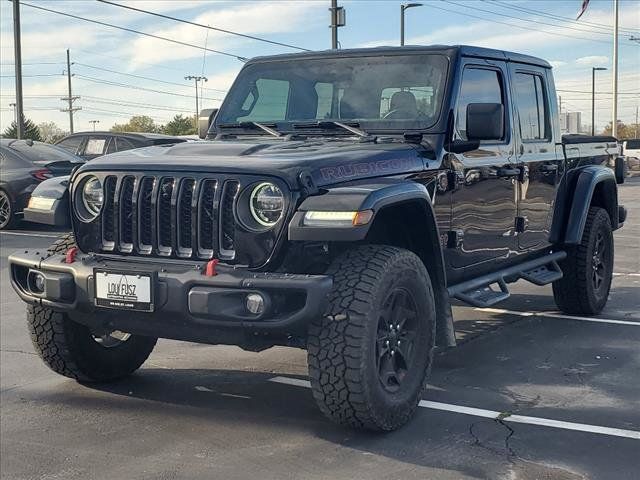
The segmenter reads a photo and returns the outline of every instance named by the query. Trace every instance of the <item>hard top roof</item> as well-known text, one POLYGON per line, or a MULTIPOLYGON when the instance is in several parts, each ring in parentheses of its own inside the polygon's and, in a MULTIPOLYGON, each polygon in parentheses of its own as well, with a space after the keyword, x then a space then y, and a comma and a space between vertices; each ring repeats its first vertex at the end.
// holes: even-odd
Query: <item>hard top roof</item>
POLYGON ((467 45, 434 45, 430 46, 385 46, 370 48, 366 48, 304 52, 258 57, 251 59, 248 63, 312 58, 335 57, 348 57, 407 54, 432 53, 439 53, 451 57, 458 54, 464 56, 523 63, 539 66, 546 68, 551 68, 550 64, 545 60, 535 57, 518 53, 467 45))
POLYGON ((156 133, 138 132, 121 132, 99 131, 85 131, 81 132, 75 132, 67 136, 68 137, 80 135, 107 135, 119 137, 130 137, 146 139, 179 139, 179 137, 170 135, 156 133))

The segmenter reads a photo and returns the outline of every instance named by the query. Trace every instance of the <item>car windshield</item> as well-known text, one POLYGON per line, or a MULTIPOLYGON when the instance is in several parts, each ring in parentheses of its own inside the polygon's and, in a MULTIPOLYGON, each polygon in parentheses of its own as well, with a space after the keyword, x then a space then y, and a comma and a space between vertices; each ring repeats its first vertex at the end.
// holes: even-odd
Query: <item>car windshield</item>
MULTIPOLYGON (((357 122, 363 130, 394 130, 427 129, 435 124, 440 113, 448 66, 448 58, 438 54, 398 55, 327 58, 308 58, 280 61, 260 62, 249 65, 242 70, 216 118, 215 126, 222 128, 239 124, 248 125, 252 122, 276 124, 279 131, 293 130, 295 123, 321 122, 326 121, 357 122)), ((344 132, 334 128, 333 132, 344 132)))
POLYGON ((34 162, 53 162, 57 161, 76 162, 81 162, 82 159, 70 153, 62 148, 53 145, 37 142, 35 142, 31 145, 25 142, 18 141, 11 144, 10 147, 18 152, 24 157, 34 162))

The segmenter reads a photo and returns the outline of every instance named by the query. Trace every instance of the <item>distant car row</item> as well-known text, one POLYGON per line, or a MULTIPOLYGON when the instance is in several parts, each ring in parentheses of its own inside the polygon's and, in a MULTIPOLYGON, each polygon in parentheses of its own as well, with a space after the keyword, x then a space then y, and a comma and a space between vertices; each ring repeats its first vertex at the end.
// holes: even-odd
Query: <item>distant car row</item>
POLYGON ((54 145, 28 140, 2 139, 0 145, 0 230, 11 228, 22 215, 27 220, 51 224, 65 224, 68 210, 64 208, 56 208, 58 203, 63 203, 66 199, 66 192, 69 176, 74 168, 85 161, 110 153, 155 145, 172 144, 186 141, 185 138, 156 134, 136 133, 85 132, 68 135, 54 145))

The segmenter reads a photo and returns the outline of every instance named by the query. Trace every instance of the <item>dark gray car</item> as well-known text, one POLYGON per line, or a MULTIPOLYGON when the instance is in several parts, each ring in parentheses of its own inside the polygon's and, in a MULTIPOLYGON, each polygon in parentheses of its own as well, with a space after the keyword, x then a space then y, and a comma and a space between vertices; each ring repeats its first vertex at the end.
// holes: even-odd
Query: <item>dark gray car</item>
POLYGON ((0 139, 0 230, 8 228, 13 225, 17 217, 22 215, 23 210, 27 205, 32 192, 40 182, 53 177, 70 174, 74 167, 82 163, 82 159, 59 147, 45 143, 28 140, 0 139))

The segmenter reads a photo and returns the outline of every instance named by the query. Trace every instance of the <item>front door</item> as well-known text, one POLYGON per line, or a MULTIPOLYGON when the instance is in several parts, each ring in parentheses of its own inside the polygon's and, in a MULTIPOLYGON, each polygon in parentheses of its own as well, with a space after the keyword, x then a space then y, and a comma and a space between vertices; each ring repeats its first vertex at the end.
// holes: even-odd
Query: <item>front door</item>
POLYGON ((482 266, 478 268, 491 270, 518 250, 514 226, 517 211, 516 188, 519 173, 514 152, 514 140, 511 134, 511 112, 508 93, 508 72, 505 62, 493 61, 480 61, 468 59, 464 68, 457 98, 455 129, 454 138, 466 140, 466 110, 469 103, 503 103, 505 115, 504 123, 505 127, 504 137, 500 140, 482 141, 478 149, 462 154, 450 154, 456 185, 452 193, 452 215, 450 237, 454 237, 455 243, 446 250, 449 264, 455 269, 466 268, 490 262, 491 268, 482 266))
POLYGON ((547 73, 544 69, 527 65, 511 64, 511 70, 513 101, 517 112, 515 126, 517 141, 518 162, 524 173, 522 181, 518 183, 518 243, 521 250, 535 250, 543 247, 548 243, 557 183, 562 174, 561 169, 563 165, 558 154, 554 137, 559 132, 553 132, 551 119, 552 107, 555 111, 555 104, 548 95, 547 82, 547 73))

